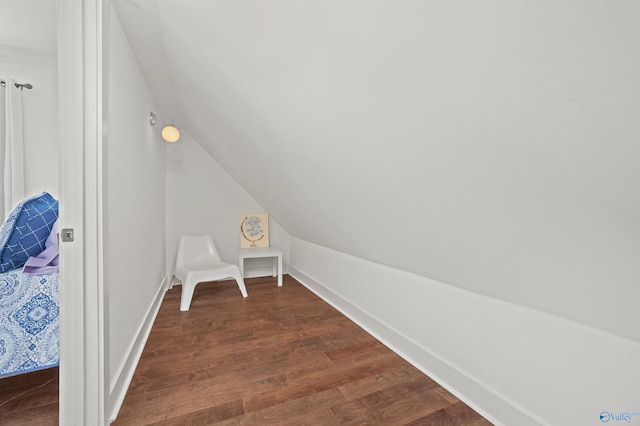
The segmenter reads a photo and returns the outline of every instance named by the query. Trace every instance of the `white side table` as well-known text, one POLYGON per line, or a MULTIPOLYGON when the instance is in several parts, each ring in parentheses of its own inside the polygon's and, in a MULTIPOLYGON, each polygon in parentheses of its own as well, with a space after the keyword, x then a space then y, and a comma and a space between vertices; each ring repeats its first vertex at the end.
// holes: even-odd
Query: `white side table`
POLYGON ((283 286, 283 281, 282 274, 283 270, 282 259, 282 251, 275 247, 263 247, 259 248, 243 248, 239 249, 239 269, 244 278, 244 260, 250 258, 263 258, 270 257, 274 258, 272 263, 273 265, 273 277, 278 276, 278 286, 283 286))

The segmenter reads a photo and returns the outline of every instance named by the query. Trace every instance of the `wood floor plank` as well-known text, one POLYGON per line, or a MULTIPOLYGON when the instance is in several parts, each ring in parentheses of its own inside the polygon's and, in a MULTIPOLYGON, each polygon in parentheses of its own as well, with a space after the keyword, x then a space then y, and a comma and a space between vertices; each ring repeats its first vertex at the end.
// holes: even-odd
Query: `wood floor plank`
POLYGON ((58 380, 59 371, 59 367, 53 367, 22 374, 21 374, 0 378, 0 392, 4 392, 15 387, 24 387, 25 385, 29 386, 35 383, 44 383, 50 380, 58 380))
POLYGON ((237 423, 241 425, 256 424, 254 425, 271 424, 307 424, 316 425, 332 423, 337 423, 337 420, 330 409, 331 406, 344 400, 344 398, 338 389, 332 388, 319 393, 315 393, 299 398, 293 399, 252 412, 250 412, 236 419, 237 423))
POLYGON ((375 340, 372 340, 364 342, 359 342, 327 351, 326 353, 329 358, 334 361, 345 357, 348 357, 354 354, 361 353, 374 349, 384 347, 379 341, 375 340))
POLYGON ((166 418, 158 422, 151 424, 167 426, 182 426, 186 425, 195 426, 203 426, 221 423, 225 420, 234 418, 245 413, 241 399, 236 399, 226 403, 187 413, 179 416, 166 418))
POLYGON ((334 407, 333 410, 342 423, 355 423, 364 422, 378 424, 396 424, 413 420, 435 412, 451 404, 434 388, 425 387, 421 382, 408 382, 397 384, 334 407))
POLYGON ((25 411, 1 412, 0 410, 0 425, 5 426, 58 426, 58 403, 54 404, 44 405, 37 406, 25 411))
POLYGON ((462 402, 458 402, 428 415, 417 419, 414 421, 407 424, 413 426, 490 426, 490 423, 476 412, 462 402))
POLYGON ((58 416, 59 367, 54 367, 47 369, 0 379, 0 425, 56 425, 58 416))
POLYGON ((432 389, 439 386, 436 382, 423 374, 413 366, 409 365, 401 365, 399 368, 369 376, 359 380, 350 382, 340 386, 339 388, 347 400, 353 400, 398 384, 408 383, 420 381, 426 389, 432 389))

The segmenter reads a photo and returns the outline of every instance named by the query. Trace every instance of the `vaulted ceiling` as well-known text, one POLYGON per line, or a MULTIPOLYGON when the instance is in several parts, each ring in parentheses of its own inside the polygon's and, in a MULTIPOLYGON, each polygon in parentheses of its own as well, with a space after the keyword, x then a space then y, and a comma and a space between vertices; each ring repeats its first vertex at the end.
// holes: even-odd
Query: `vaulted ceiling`
MULTIPOLYGON (((640 94, 636 78, 640 73, 640 3, 596 1, 585 4, 575 2, 366 0, 112 0, 165 119, 191 134, 292 236, 489 295, 554 311, 562 310, 549 297, 560 290, 566 298, 586 284, 613 280, 631 287, 639 253, 638 232, 640 135, 640 94)), ((598 290, 584 296, 596 305, 607 292, 598 290)))

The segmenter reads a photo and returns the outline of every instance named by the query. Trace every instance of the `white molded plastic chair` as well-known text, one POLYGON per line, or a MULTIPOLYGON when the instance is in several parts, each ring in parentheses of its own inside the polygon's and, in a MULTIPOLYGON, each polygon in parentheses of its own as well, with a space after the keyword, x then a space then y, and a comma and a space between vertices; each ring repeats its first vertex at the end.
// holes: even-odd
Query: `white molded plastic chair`
POLYGON ((180 310, 185 311, 189 310, 194 291, 197 284, 201 282, 220 280, 226 278, 234 278, 237 282, 243 297, 247 297, 247 293, 243 278, 237 265, 226 263, 222 261, 215 247, 212 237, 208 235, 199 236, 181 236, 177 252, 174 274, 182 283, 180 310))

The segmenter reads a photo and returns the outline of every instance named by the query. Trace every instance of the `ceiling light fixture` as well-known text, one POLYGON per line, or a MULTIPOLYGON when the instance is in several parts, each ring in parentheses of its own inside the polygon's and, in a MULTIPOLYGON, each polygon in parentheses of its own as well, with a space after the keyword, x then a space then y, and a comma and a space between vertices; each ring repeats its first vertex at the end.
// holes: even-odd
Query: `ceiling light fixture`
POLYGON ((169 126, 165 126, 162 130, 162 138, 167 142, 172 143, 177 142, 180 136, 180 132, 179 131, 176 127, 172 125, 167 125, 169 126))

